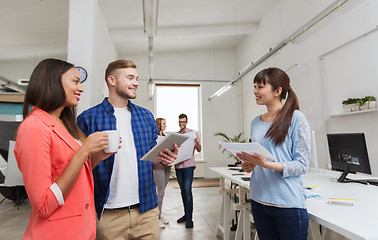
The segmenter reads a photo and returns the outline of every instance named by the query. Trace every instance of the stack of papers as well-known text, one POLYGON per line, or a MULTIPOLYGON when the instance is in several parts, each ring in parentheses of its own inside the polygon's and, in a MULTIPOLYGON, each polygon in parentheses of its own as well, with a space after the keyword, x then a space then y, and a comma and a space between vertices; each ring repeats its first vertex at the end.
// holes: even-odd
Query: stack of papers
POLYGON ((277 159, 266 149, 257 142, 247 143, 238 143, 222 142, 218 141, 219 144, 225 148, 234 155, 236 156, 236 153, 239 153, 244 152, 249 154, 252 155, 256 153, 266 158, 267 160, 272 161, 276 161, 277 159))
POLYGON ((188 140, 187 140, 179 147, 178 152, 177 158, 174 162, 169 165, 170 166, 180 163, 191 158, 194 152, 195 142, 195 138, 197 137, 197 133, 196 131, 192 131, 181 135, 187 136, 188 138, 188 140))

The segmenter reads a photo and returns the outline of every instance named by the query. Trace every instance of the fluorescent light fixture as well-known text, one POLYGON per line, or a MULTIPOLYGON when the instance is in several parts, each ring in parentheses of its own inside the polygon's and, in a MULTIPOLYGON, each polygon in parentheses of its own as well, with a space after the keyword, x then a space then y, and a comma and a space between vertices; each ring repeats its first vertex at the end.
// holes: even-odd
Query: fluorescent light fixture
POLYGON ((147 81, 148 92, 150 100, 152 99, 154 95, 155 85, 153 81, 151 80, 153 79, 149 79, 148 83, 147 81))
POLYGON ((18 84, 19 83, 16 83, 4 77, 0 76, 0 80, 6 83, 5 84, 0 84, 5 86, 4 87, 8 88, 23 94, 26 92, 26 87, 18 84))
POLYGON ((234 83, 240 78, 245 75, 245 74, 249 72, 250 68, 252 68, 254 63, 252 62, 250 62, 240 70, 237 74, 237 75, 236 79, 233 80, 228 83, 212 95, 209 99, 210 100, 215 97, 220 96, 225 92, 231 88, 233 84, 234 83))
POLYGON ((243 74, 244 75, 253 64, 253 62, 250 62, 250 63, 243 67, 237 74, 238 75, 242 75, 243 74))
MULTIPOLYGON (((317 24, 347 2, 350 0, 341 0, 334 2, 300 28, 290 35, 277 45, 269 49, 267 53, 260 58, 254 62, 252 62, 246 66, 239 72, 237 73, 237 77, 215 93, 208 99, 210 100, 218 95, 220 91, 221 95, 223 93, 222 89, 231 84, 235 83, 240 79, 246 74, 260 64, 278 52, 284 47, 290 43, 292 43, 305 32, 317 24)), ((337 49, 333 50, 320 56, 320 60, 324 58, 324 56, 332 52, 337 49)), ((304 68, 303 70, 307 72, 304 68)))
POLYGON ((159 0, 143 0, 143 7, 144 27, 144 31, 146 35, 150 37, 154 36, 157 32, 157 28, 158 10, 158 6, 159 0))
POLYGON ((227 91, 233 86, 231 85, 233 84, 229 83, 228 84, 224 86, 212 95, 209 99, 210 100, 215 97, 218 96, 220 96, 227 91))

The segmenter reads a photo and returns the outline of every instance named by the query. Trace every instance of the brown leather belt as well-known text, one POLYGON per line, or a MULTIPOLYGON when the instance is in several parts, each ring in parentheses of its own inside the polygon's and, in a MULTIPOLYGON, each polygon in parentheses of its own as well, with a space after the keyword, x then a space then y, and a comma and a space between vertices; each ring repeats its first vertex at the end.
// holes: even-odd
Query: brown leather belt
POLYGON ((139 203, 137 204, 136 204, 124 207, 111 209, 109 210, 129 210, 130 211, 139 207, 139 203))
POLYGON ((135 209, 139 207, 139 203, 125 207, 117 208, 108 208, 105 210, 128 210, 130 211, 135 209))

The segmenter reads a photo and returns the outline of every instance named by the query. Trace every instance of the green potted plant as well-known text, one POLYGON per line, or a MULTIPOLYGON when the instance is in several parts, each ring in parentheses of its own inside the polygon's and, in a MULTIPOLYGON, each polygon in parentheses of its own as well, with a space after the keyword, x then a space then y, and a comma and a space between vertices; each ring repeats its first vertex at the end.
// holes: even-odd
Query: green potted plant
MULTIPOLYGON (((237 135, 233 137, 229 137, 226 133, 222 132, 218 132, 214 134, 214 136, 218 136, 222 137, 222 139, 226 142, 244 143, 248 142, 248 139, 244 139, 242 138, 243 132, 238 135, 237 135)), ((235 156, 232 153, 228 152, 228 158, 232 158, 235 160, 235 164, 231 165, 233 166, 240 165, 241 163, 239 159, 235 156)), ((227 150, 220 145, 219 144, 219 149, 222 149, 222 153, 225 153, 226 151, 227 150)), ((231 166, 230 164, 229 166, 231 166)))
POLYGON ((343 100, 342 102, 344 110, 345 113, 350 112, 360 111, 359 110, 359 105, 358 100, 360 99, 354 98, 348 98, 347 100, 343 100))
POLYGON ((376 107, 376 101, 375 97, 371 96, 366 96, 365 99, 368 104, 368 109, 375 109, 376 107))
POLYGON ((346 113, 351 112, 350 103, 351 105, 350 98, 346 99, 348 100, 343 100, 342 103, 344 111, 344 113, 346 113))
POLYGON ((350 110, 349 112, 356 112, 360 110, 359 105, 360 107, 360 101, 361 103, 360 99, 356 98, 348 98, 348 99, 343 101, 343 104, 347 104, 345 105, 349 106, 350 110))
POLYGON ((362 111, 368 110, 368 103, 366 99, 367 98, 361 98, 363 99, 358 99, 357 102, 359 105, 359 110, 362 111))

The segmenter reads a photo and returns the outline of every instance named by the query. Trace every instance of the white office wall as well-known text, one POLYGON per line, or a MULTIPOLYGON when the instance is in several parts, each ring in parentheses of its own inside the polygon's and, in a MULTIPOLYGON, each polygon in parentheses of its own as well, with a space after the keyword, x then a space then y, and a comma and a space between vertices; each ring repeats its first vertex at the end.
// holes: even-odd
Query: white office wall
POLYGON ((67 51, 67 55, 41 56, 37 53, 36 57, 29 59, 24 59, 4 61, 0 61, 0 72, 2 76, 11 80, 16 81, 20 78, 29 78, 36 65, 42 60, 46 58, 56 58, 69 61, 75 65, 84 67, 88 72, 88 79, 82 85, 84 89, 78 108, 78 113, 102 101, 103 97, 108 95, 108 91, 105 83, 104 76, 107 65, 112 61, 118 59, 117 54, 109 35, 108 28, 101 12, 98 7, 97 1, 87 0, 75 0, 74 4, 70 4, 69 27, 69 33, 67 51), (87 9, 83 13, 82 9, 87 9))
MULTIPOLYGON (((208 99, 211 95, 224 85, 235 77, 236 71, 235 53, 233 49, 225 49, 221 50, 192 52, 162 53, 154 53, 154 79, 168 79, 168 81, 156 81, 167 83, 201 83, 202 111, 202 128, 203 134, 201 139, 203 146, 203 155, 206 162, 205 177, 216 177, 209 171, 208 167, 224 166, 228 163, 232 163, 232 159, 227 159, 226 155, 221 153, 216 142, 216 141, 221 140, 213 136, 217 131, 223 131, 230 135, 235 135, 241 132, 240 116, 241 104, 237 99, 237 95, 239 91, 238 86, 233 88, 221 96, 210 101, 208 99), (219 81, 224 80, 224 82, 219 81)), ((137 65, 137 69, 140 76, 140 85, 137 93, 137 97, 133 102, 147 108, 154 113, 154 99, 150 100, 148 94, 147 86, 148 72, 148 60, 147 56, 121 56, 121 58, 130 59, 134 61, 137 65)), ((179 129, 177 124, 177 131, 179 129)))
POLYGON ((55 58, 64 60, 66 59, 66 55, 56 55, 52 56, 48 56, 44 57, 40 56, 33 58, 18 59, 14 59, 6 61, 0 61, 0 76, 2 76, 6 78, 15 82, 19 79, 29 79, 33 70, 39 62, 46 58, 55 58))
POLYGON ((92 105, 102 102, 103 98, 108 95, 108 88, 105 81, 105 71, 109 63, 113 61, 118 59, 118 55, 109 34, 109 30, 101 12, 97 12, 96 20, 97 19, 95 31, 94 44, 94 53, 93 64, 94 68, 92 69, 95 80, 97 85, 92 93, 92 105))
POLYGON ((108 94, 104 78, 106 68, 108 63, 118 58, 116 51, 109 35, 108 27, 99 8, 97 0, 70 0, 69 26, 68 43, 68 61, 85 68, 88 72, 88 78, 83 84, 84 92, 81 97, 79 105, 77 109, 78 113, 101 102, 104 96, 108 94))
MULTIPOLYGON (((365 132, 373 175, 378 175, 378 149, 374 147, 378 141, 378 129, 376 124, 378 117, 378 112, 348 116, 343 116, 325 119, 325 107, 331 104, 342 104, 327 101, 323 101, 323 88, 320 55, 329 51, 374 28, 377 24, 378 5, 376 1, 366 1, 350 0, 347 4, 320 22, 282 50, 250 72, 239 84, 245 89, 251 89, 253 78, 257 72, 266 67, 274 66, 286 70, 295 65, 297 66, 287 72, 291 78, 291 84, 299 99, 301 109, 308 119, 312 129, 316 132, 316 141, 319 166, 326 168, 328 164, 328 154, 326 138, 326 132, 365 132)), ((246 38, 237 48, 237 59, 239 68, 251 61, 257 60, 265 53, 288 36, 334 1, 318 1, 282 0, 277 3, 263 19, 255 36, 246 38)), ((243 126, 245 132, 250 130, 250 121, 256 116, 264 112, 264 108, 255 104, 252 91, 243 90, 241 97, 243 104, 243 126)), ((341 88, 352 89, 356 86, 343 84, 342 79, 327 79, 327 81, 340 81, 338 88, 326 90, 337 94, 341 88)), ((378 75, 373 70, 366 93, 370 93, 371 86, 376 87, 378 75)), ((377 45, 361 46, 369 49, 373 55, 374 63, 377 70, 377 45)), ((353 58, 354 56, 342 56, 338 61, 342 62, 346 58, 353 58)), ((345 71, 358 71, 358 66, 354 69, 345 69, 345 71)), ((374 89, 376 98, 378 92, 374 89)), ((354 84, 358 84, 357 78, 354 84)))

